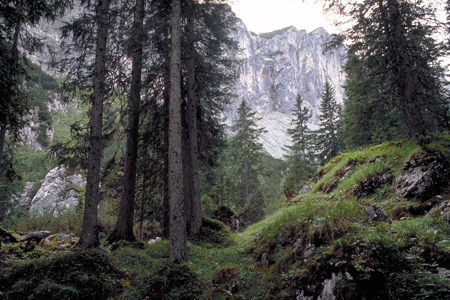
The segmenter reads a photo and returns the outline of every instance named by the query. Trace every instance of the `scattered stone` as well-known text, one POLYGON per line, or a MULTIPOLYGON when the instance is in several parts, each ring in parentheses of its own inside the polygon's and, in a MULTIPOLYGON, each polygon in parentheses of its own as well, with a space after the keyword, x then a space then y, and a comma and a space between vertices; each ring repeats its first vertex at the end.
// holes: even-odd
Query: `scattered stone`
POLYGON ((306 296, 304 295, 304 291, 302 290, 296 290, 295 292, 297 296, 296 298, 295 296, 295 300, 313 300, 314 298, 314 296, 306 296))
POLYGON ((255 234, 254 239, 255 242, 257 242, 261 239, 260 238, 259 234, 255 234))
POLYGON ((269 264, 266 253, 263 253, 261 258, 261 262, 263 266, 268 267, 269 264))
POLYGON ((367 228, 368 227, 362 224, 358 224, 356 227, 361 230, 363 230, 367 228))
POLYGON ((51 235, 50 231, 36 231, 38 232, 34 232, 30 233, 20 240, 20 242, 30 241, 34 241, 37 243, 39 243, 42 239, 46 238, 51 235))
POLYGON ((306 296, 304 295, 304 291, 302 290, 296 290, 296 300, 311 300, 315 297, 311 296, 306 296))
POLYGON ((376 205, 372 205, 374 206, 369 206, 365 208, 365 211, 371 220, 375 222, 384 221, 390 223, 392 223, 392 221, 380 207, 376 205))
POLYGON ((338 268, 347 264, 347 261, 343 260, 344 261, 340 261, 336 263, 335 262, 335 267, 337 267, 338 268))
POLYGON ((322 292, 317 299, 318 300, 335 300, 336 298, 333 293, 333 291, 335 287, 337 282, 341 280, 343 276, 341 272, 337 273, 339 274, 332 273, 332 277, 328 279, 325 279, 323 283, 323 288, 322 292))
POLYGON ((220 206, 213 214, 214 218, 222 222, 230 228, 233 232, 237 232, 242 231, 243 227, 244 229, 243 223, 240 219, 238 215, 235 213, 229 208, 225 206, 220 206))
POLYGON ((352 190, 352 194, 359 199, 373 195, 377 190, 379 188, 385 184, 391 183, 394 177, 391 175, 387 174, 388 170, 383 171, 368 175, 364 177, 359 181, 358 185, 352 190))
POLYGON ((39 246, 45 249, 50 250, 65 250, 70 248, 75 245, 77 242, 73 234, 56 234, 47 237, 40 241, 39 246))
POLYGON ((346 274, 344 274, 347 280, 349 281, 353 281, 354 279, 351 275, 350 273, 346 272, 344 273, 346 274))
POLYGON ((330 193, 338 186, 339 182, 339 180, 337 179, 334 180, 330 182, 327 182, 320 187, 319 190, 320 190, 326 194, 330 193))
POLYGON ((300 238, 302 237, 298 238, 294 244, 294 247, 299 247, 300 246, 302 242, 302 238, 300 238))
POLYGON ((309 191, 310 188, 308 183, 306 183, 299 192, 298 194, 300 195, 305 194, 309 191))
POLYGON ((17 240, 12 234, 1 228, 0 229, 0 244, 16 243, 18 242, 17 240))
POLYGON ((314 244, 308 244, 305 249, 305 251, 303 255, 303 257, 305 260, 311 257, 313 253, 313 252, 315 249, 316 248, 314 244))
POLYGON ((423 201, 429 199, 437 194, 447 185, 450 174, 450 164, 443 154, 437 151, 432 153, 430 152, 421 151, 412 155, 404 164, 401 173, 397 176, 396 180, 397 194, 410 199, 414 198, 423 201))
POLYGON ((157 237, 154 239, 152 239, 148 241, 148 244, 151 244, 156 243, 156 242, 161 240, 161 237, 157 237))

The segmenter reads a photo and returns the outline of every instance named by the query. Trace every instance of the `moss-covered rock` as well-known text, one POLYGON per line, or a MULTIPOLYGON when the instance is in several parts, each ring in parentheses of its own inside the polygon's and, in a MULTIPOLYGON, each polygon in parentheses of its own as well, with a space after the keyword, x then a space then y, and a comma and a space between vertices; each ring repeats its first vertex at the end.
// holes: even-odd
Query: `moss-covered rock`
POLYGON ((39 246, 46 250, 65 250, 70 248, 76 244, 77 242, 74 235, 68 234, 56 234, 47 237, 40 241, 39 246))

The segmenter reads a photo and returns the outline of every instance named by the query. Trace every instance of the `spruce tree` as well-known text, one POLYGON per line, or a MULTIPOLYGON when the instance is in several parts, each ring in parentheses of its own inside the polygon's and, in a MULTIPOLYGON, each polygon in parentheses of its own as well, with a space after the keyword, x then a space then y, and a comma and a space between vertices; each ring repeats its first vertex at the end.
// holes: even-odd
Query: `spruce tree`
MULTIPOLYGON (((347 21, 350 25, 335 41, 345 41, 347 46, 350 59, 355 55, 359 62, 347 64, 347 72, 349 67, 363 68, 364 85, 358 83, 359 79, 354 77, 346 85, 358 84, 361 91, 357 94, 362 95, 367 92, 369 102, 361 104, 360 109, 365 106, 374 107, 372 101, 376 101, 378 107, 383 107, 384 113, 377 124, 379 134, 384 132, 380 125, 383 119, 391 120, 388 109, 395 106, 395 111, 401 112, 404 134, 411 139, 432 132, 441 131, 448 128, 448 106, 445 100, 446 88, 446 83, 444 79, 444 70, 440 65, 439 59, 442 55, 442 42, 437 40, 438 33, 442 28, 442 23, 437 21, 435 2, 387 0, 368 0, 360 1, 352 0, 344 4, 340 1, 328 0, 329 7, 338 13, 341 18, 338 23, 347 21)), ((366 121, 375 121, 379 116, 369 114, 369 118, 360 120, 363 129, 371 126, 366 121)), ((365 102, 365 98, 359 98, 349 94, 348 102, 352 105, 354 101, 365 102)), ((364 141, 372 140, 372 136, 365 136, 364 141)))
POLYGON ((136 0, 133 31, 131 40, 132 42, 131 50, 132 54, 132 68, 131 72, 132 76, 129 95, 129 116, 127 134, 126 150, 124 167, 123 184, 119 213, 116 225, 112 233, 108 238, 108 242, 114 242, 120 240, 134 241, 135 239, 133 232, 136 177, 139 129, 139 119, 141 96, 142 57, 144 36, 143 27, 143 23, 145 8, 145 0, 136 0))
POLYGON ((297 192, 302 186, 314 173, 316 164, 315 160, 313 134, 307 126, 307 124, 311 117, 309 110, 306 106, 302 108, 303 100, 300 95, 297 95, 295 104, 293 109, 291 110, 293 127, 287 130, 287 133, 291 136, 293 144, 289 146, 290 152, 287 156, 287 160, 289 171, 285 178, 284 187, 297 192))
POLYGON ((261 158, 260 153, 264 149, 259 140, 261 134, 265 128, 257 128, 256 121, 260 120, 255 116, 256 112, 252 111, 245 100, 242 100, 237 112, 240 118, 236 119, 230 129, 237 134, 232 138, 232 153, 237 171, 237 180, 239 184, 241 193, 241 198, 236 207, 246 209, 250 219, 256 219, 262 211, 261 203, 256 203, 262 198, 257 196, 257 190, 259 183, 258 173, 261 158))
POLYGON ((90 120, 89 150, 85 202, 82 227, 82 231, 77 246, 83 248, 89 248, 98 247, 100 244, 98 236, 98 222, 97 218, 98 214, 100 172, 100 168, 102 153, 103 106, 106 92, 105 87, 105 80, 106 74, 105 59, 107 48, 108 28, 109 0, 99 0, 97 3, 97 14, 96 53, 94 69, 92 100, 90 120))
POLYGON ((321 114, 319 117, 319 128, 316 133, 316 151, 317 149, 320 164, 323 165, 330 160, 331 156, 335 155, 341 150, 341 143, 338 137, 339 121, 341 109, 340 105, 336 102, 333 88, 327 80, 322 94, 322 98, 320 110, 321 114))
POLYGON ((339 134, 346 148, 351 149, 370 144, 406 138, 406 133, 399 108, 393 95, 383 95, 383 90, 372 84, 373 78, 366 70, 365 62, 355 55, 350 55, 346 63, 345 68, 347 76, 345 86, 346 99, 344 99, 344 107, 342 117, 342 126, 339 134))
POLYGON ((182 141, 181 102, 181 92, 180 88, 181 82, 180 74, 181 60, 181 37, 182 33, 181 26, 181 0, 172 0, 173 10, 171 20, 171 49, 170 72, 170 89, 169 112, 169 153, 168 157, 169 171, 168 186, 170 210, 170 227, 169 231, 170 243, 170 258, 173 260, 183 261, 187 260, 186 229, 186 215, 184 203, 183 192, 182 152, 181 145, 182 141))

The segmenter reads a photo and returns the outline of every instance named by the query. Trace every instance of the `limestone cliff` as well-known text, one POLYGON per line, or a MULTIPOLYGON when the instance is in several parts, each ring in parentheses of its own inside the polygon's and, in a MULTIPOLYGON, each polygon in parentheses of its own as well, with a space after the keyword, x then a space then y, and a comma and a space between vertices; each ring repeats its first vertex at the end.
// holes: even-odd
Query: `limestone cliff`
POLYGON ((257 35, 248 31, 245 25, 239 22, 236 37, 242 50, 236 57, 243 60, 239 71, 240 76, 235 88, 235 93, 239 96, 226 114, 229 123, 237 117, 237 108, 242 99, 246 100, 249 104, 262 118, 259 126, 265 126, 267 132, 262 137, 265 148, 273 157, 280 157, 286 152, 282 150, 285 145, 290 145, 290 139, 286 132, 286 128, 290 126, 291 118, 290 114, 295 102, 297 94, 301 95, 313 115, 311 119, 311 128, 317 123, 323 85, 328 80, 335 90, 337 102, 342 102, 344 92, 341 86, 345 78, 342 68, 345 52, 343 48, 323 55, 322 46, 330 37, 324 28, 319 28, 310 33, 303 30, 298 30, 293 26, 271 33, 257 35))

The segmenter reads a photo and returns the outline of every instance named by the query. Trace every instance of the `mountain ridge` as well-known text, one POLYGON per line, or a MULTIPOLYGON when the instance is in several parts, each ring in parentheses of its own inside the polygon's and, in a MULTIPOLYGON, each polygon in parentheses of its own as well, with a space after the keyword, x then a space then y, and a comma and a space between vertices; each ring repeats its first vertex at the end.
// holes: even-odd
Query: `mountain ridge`
POLYGON ((291 116, 291 110, 294 106, 297 94, 301 95, 306 106, 310 109, 312 116, 309 124, 311 129, 316 129, 318 120, 322 89, 327 80, 334 87, 337 101, 341 104, 345 96, 342 86, 345 80, 342 66, 345 60, 345 50, 342 48, 323 54, 322 47, 330 36, 322 26, 308 33, 304 30, 299 30, 292 26, 259 35, 250 32, 242 21, 238 21, 235 37, 242 51, 235 57, 243 61, 239 71, 240 75, 234 89, 235 93, 239 96, 225 114, 229 126, 237 117, 237 109, 242 99, 246 100, 262 119, 258 125, 266 127, 267 132, 262 135, 261 141, 264 145, 267 152, 277 158, 282 158, 285 153, 284 145, 291 145, 291 137, 286 133, 286 129, 290 128, 291 116))

